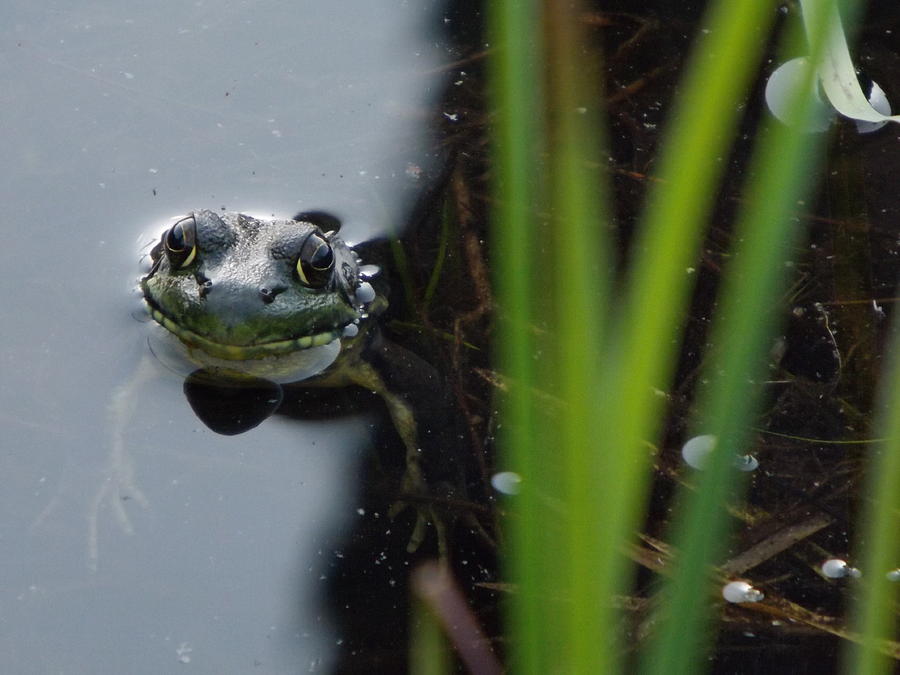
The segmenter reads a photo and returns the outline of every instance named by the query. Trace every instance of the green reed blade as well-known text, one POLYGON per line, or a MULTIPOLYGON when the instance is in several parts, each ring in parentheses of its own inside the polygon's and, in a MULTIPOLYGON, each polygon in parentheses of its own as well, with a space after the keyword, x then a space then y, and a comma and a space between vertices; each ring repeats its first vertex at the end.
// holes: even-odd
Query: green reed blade
POLYGON ((862 645, 852 645, 846 655, 844 672, 865 675, 884 675, 896 671, 896 662, 880 651, 879 644, 886 639, 896 640, 897 581, 889 581, 885 574, 900 567, 900 457, 900 322, 893 316, 893 333, 889 350, 889 366, 884 372, 880 395, 880 404, 875 423, 875 433, 885 439, 873 454, 868 470, 867 489, 862 492, 872 497, 864 507, 860 538, 860 568, 863 572, 862 592, 856 604, 854 628, 864 635, 862 645))
POLYGON ((547 459, 561 465, 562 547, 557 553, 556 586, 566 597, 565 647, 556 660, 556 668, 572 673, 614 672, 618 647, 613 639, 620 620, 607 600, 617 590, 604 582, 615 577, 620 555, 619 547, 605 533, 613 529, 618 516, 597 476, 604 462, 598 461, 596 439, 604 433, 596 409, 596 393, 601 377, 602 350, 610 273, 606 174, 593 167, 603 166, 605 136, 599 109, 599 92, 592 90, 599 81, 599 55, 592 55, 582 32, 580 3, 569 0, 546 1, 545 21, 547 42, 548 176, 551 218, 545 236, 550 301, 543 309, 554 327, 544 353, 550 366, 540 369, 542 387, 557 393, 563 404, 551 425, 554 444, 547 459))
POLYGON ((510 578, 518 584, 518 591, 510 602, 511 661, 521 673, 539 673, 547 660, 548 646, 557 643, 544 628, 546 613, 540 590, 541 580, 548 575, 542 562, 541 513, 536 487, 539 448, 535 438, 534 405, 530 394, 534 389, 533 296, 536 281, 531 273, 534 263, 534 217, 538 210, 536 164, 541 97, 535 61, 541 51, 538 27, 538 6, 534 0, 488 2, 488 33, 495 52, 490 61, 491 107, 494 111, 492 154, 496 203, 492 216, 492 246, 495 251, 495 279, 498 301, 497 318, 498 366, 512 382, 501 411, 499 432, 504 465, 515 468, 526 479, 514 505, 506 570, 510 578))
MULTIPOLYGON (((774 15, 774 5, 753 0, 733 0, 715 3, 704 23, 706 30, 695 46, 664 143, 659 164, 660 181, 652 191, 634 246, 634 262, 627 280, 621 314, 607 355, 599 411, 605 432, 596 444, 605 462, 598 489, 608 491, 618 518, 611 530, 602 534, 621 546, 640 525, 650 474, 650 458, 645 442, 655 440, 660 424, 662 400, 654 391, 667 391, 681 338, 681 324, 691 288, 692 274, 699 246, 746 91, 760 55, 767 28, 774 15)), ((613 588, 628 588, 627 569, 623 562, 607 583, 613 588)))
MULTIPOLYGON (((786 257, 803 233, 791 215, 810 188, 816 162, 823 145, 824 136, 797 132, 811 122, 815 104, 809 88, 799 87, 788 106, 793 124, 786 126, 776 122, 763 132, 749 170, 748 200, 736 219, 734 257, 725 271, 718 310, 711 336, 713 350, 704 373, 710 384, 698 393, 699 420, 693 425, 695 433, 713 434, 718 441, 702 472, 695 473, 696 490, 680 496, 683 503, 673 525, 673 537, 678 556, 672 579, 662 591, 662 607, 658 635, 644 657, 644 673, 696 673, 709 643, 708 627, 712 592, 710 570, 725 548, 728 521, 724 505, 738 477, 733 459, 744 453, 760 393, 753 383, 763 378, 774 326, 774 311, 783 288, 786 257)), ((822 50, 825 23, 820 23, 818 32, 810 42, 810 62, 814 62, 822 50)), ((806 81, 813 82, 814 71, 810 66, 806 81)))

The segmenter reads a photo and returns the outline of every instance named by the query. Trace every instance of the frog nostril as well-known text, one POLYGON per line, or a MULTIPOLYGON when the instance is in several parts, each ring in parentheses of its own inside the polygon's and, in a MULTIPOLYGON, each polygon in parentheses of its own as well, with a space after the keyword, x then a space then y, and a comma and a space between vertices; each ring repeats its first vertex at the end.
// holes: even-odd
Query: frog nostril
POLYGON ((286 287, 281 285, 275 285, 273 286, 264 286, 259 289, 259 295, 263 302, 267 304, 274 301, 275 297, 286 289, 286 287))
POLYGON ((212 288, 213 282, 209 279, 199 273, 195 275, 199 286, 198 292, 200 297, 204 298, 208 295, 212 288))

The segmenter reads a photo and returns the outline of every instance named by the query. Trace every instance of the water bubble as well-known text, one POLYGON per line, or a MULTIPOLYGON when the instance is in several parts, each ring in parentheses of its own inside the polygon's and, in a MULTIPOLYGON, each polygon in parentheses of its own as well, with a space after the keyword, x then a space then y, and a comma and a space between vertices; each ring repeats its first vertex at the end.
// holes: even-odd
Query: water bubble
MULTIPOLYGON (((685 462, 694 469, 703 470, 710 454, 715 447, 717 440, 715 435, 706 434, 696 436, 686 441, 682 448, 682 456, 685 462)), ((734 456, 733 466, 741 471, 751 472, 759 468, 759 461, 752 455, 746 454, 734 456)))
POLYGON ((739 470, 745 472, 751 472, 756 470, 759 466, 759 461, 752 455, 747 454, 736 457, 734 461, 734 466, 739 470))
POLYGON ((727 601, 733 603, 760 602, 764 597, 764 594, 746 581, 733 581, 722 587, 722 596, 727 601))
POLYGON ((890 581, 895 582, 900 581, 900 568, 896 568, 886 573, 886 578, 890 581))
POLYGON ((381 272, 381 268, 377 265, 371 264, 364 264, 359 269, 359 274, 360 278, 367 280, 375 277, 381 272))
MULTIPOLYGON (((790 114, 789 104, 794 92, 806 83, 806 72, 809 67, 807 57, 800 57, 791 60, 778 67, 771 75, 766 85, 765 92, 765 101, 771 113, 782 122, 786 122, 790 114)), ((815 120, 806 130, 812 133, 825 131, 830 127, 832 117, 830 107, 826 105, 819 94, 818 87, 814 82, 809 84, 809 95, 813 97, 816 110, 815 120)))
POLYGON ((358 334, 359 330, 358 324, 350 323, 344 328, 343 333, 343 337, 350 338, 354 337, 358 334))
POLYGON ((355 292, 356 301, 362 304, 366 304, 372 301, 376 296, 374 289, 368 282, 362 282, 357 288, 355 292))
POLYGON ((688 440, 682 447, 682 456, 685 462, 690 466, 696 469, 703 469, 708 456, 715 446, 717 438, 713 435, 698 435, 688 440))
POLYGON ((821 572, 825 577, 834 579, 847 577, 858 578, 861 576, 861 572, 857 569, 849 566, 846 561, 839 559, 829 559, 821 564, 821 572))
POLYGON ((494 489, 502 494, 513 495, 518 494, 520 490, 520 486, 522 479, 520 475, 514 472, 508 471, 495 473, 491 478, 491 484, 494 489))

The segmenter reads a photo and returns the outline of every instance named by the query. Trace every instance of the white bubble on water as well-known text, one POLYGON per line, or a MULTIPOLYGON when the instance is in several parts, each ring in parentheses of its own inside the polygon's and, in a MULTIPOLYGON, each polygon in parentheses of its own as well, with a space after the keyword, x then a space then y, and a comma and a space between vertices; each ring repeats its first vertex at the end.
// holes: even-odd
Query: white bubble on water
POLYGON ((847 562, 841 559, 829 559, 821 564, 821 572, 825 577, 837 579, 846 577, 857 578, 861 577, 861 572, 856 568, 849 566, 847 562))
POLYGON ((749 583, 745 581, 732 581, 722 587, 722 595, 725 600, 731 603, 737 603, 758 602, 764 599, 764 594, 749 583))
POLYGON ((495 473, 491 478, 491 485, 497 491, 503 494, 514 495, 519 493, 522 480, 521 476, 515 472, 507 471, 495 473))
POLYGON ((715 435, 698 435, 686 441, 682 448, 682 456, 685 462, 690 466, 696 469, 700 470, 704 468, 708 457, 714 448, 717 440, 715 435))

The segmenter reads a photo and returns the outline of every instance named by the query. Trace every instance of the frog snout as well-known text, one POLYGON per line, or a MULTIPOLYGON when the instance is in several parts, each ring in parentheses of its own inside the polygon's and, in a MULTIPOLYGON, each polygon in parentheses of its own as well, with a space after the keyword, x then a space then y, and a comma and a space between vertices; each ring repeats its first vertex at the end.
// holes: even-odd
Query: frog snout
POLYGON ((207 312, 226 319, 228 323, 237 324, 259 314, 266 306, 271 304, 277 296, 287 290, 287 286, 276 281, 263 281, 253 284, 225 279, 220 280, 206 279, 203 284, 207 312))

